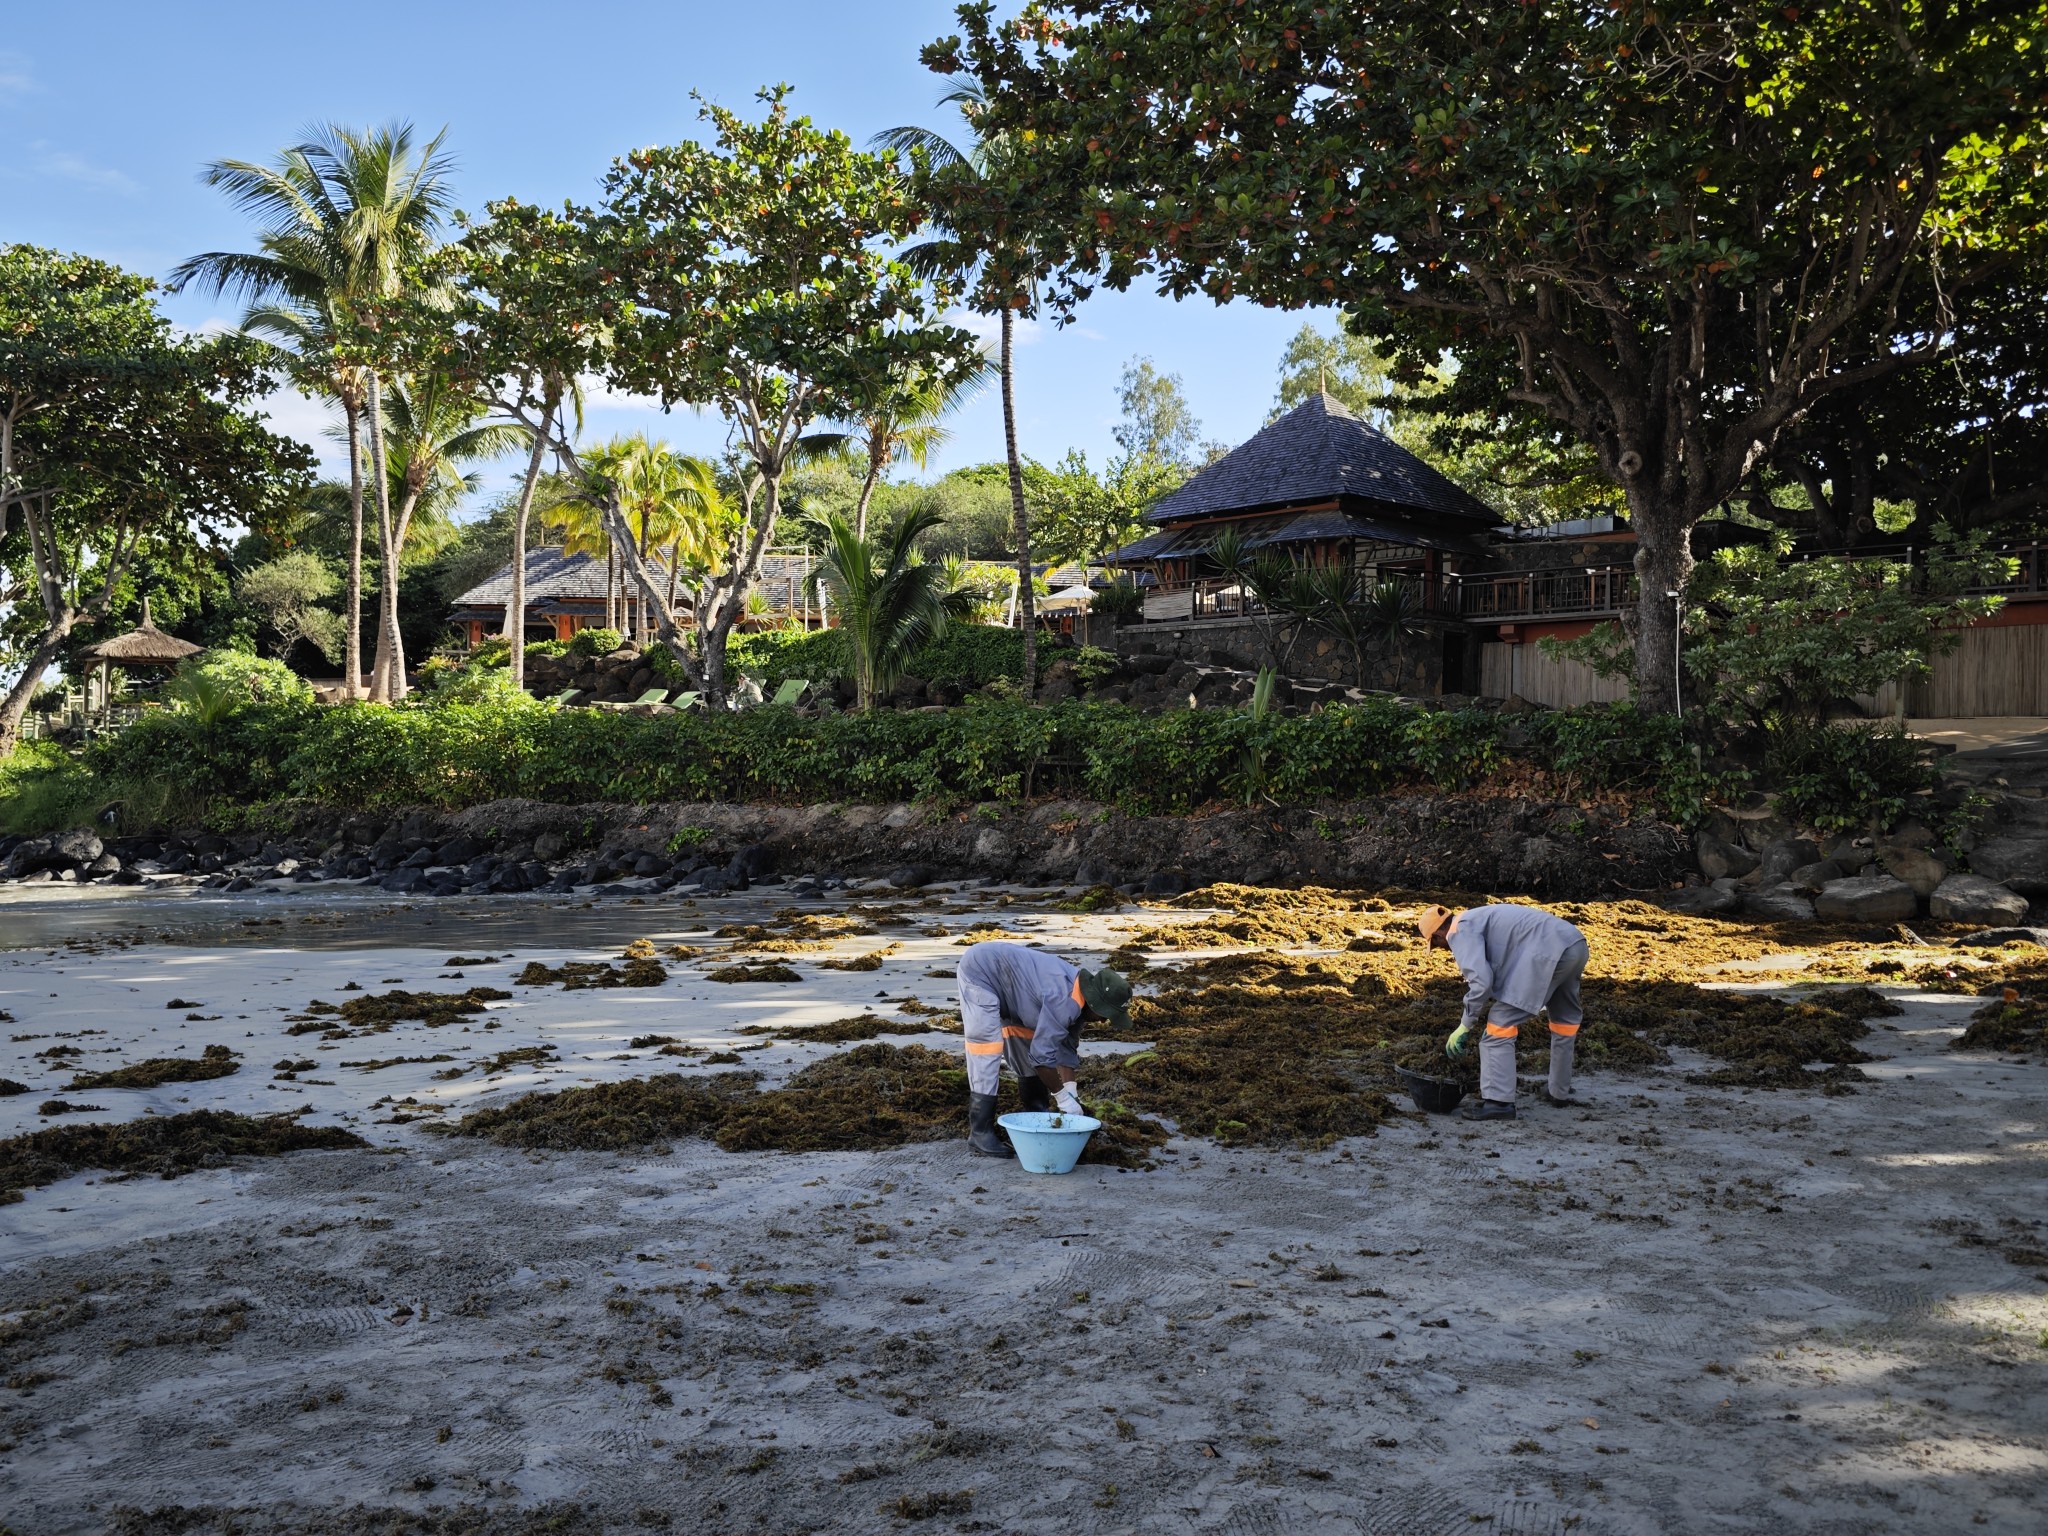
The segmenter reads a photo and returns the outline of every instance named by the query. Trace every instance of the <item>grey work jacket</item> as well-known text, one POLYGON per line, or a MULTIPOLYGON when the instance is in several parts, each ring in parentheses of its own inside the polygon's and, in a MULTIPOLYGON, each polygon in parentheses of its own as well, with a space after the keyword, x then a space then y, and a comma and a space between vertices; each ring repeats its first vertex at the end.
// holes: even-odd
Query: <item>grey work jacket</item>
POLYGON ((1548 1000, 1559 959, 1575 945, 1585 942, 1583 934, 1573 925, 1541 909, 1511 904, 1494 904, 1461 912, 1449 937, 1449 949, 1468 984, 1461 1022, 1470 1028, 1483 1020, 1490 1000, 1497 1000, 1530 1016, 1540 1011, 1548 1000))
POLYGON ((1029 1056, 1035 1066, 1073 1065, 1073 1052, 1067 1048, 1067 1038, 1083 1007, 1074 995, 1078 969, 1054 955, 1021 944, 987 940, 966 948, 957 969, 963 1008, 970 1026, 976 1022, 975 1016, 993 1010, 997 1017, 981 1020, 986 1028, 1007 1017, 1034 1031, 1029 1056))

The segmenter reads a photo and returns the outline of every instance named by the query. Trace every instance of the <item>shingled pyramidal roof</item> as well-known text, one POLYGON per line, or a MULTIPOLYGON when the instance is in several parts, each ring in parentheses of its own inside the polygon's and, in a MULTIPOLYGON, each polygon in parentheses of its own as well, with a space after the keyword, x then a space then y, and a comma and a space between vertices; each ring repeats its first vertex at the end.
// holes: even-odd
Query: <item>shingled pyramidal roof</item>
POLYGON ((1325 393, 1317 393, 1159 501, 1145 516, 1154 524, 1336 501, 1343 510, 1396 516, 1459 538, 1502 523, 1498 514, 1325 393))

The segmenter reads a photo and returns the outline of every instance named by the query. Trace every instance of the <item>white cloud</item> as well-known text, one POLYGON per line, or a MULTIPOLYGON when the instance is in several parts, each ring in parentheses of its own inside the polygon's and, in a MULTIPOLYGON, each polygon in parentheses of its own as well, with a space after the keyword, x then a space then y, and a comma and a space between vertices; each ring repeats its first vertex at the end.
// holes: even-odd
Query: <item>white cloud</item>
POLYGON ((30 71, 30 62, 24 54, 0 49, 0 104, 34 94, 39 88, 30 71))
MULTIPOLYGON (((942 317, 944 321, 970 333, 985 346, 995 347, 1000 341, 1000 321, 998 316, 963 310, 955 310, 942 317)), ((1040 339, 1043 327, 1039 321, 1028 317, 1021 317, 1014 323, 1013 346, 1022 347, 1034 344, 1040 339)))
POLYGON ((131 195, 140 190, 138 184, 121 171, 95 165, 78 155, 59 149, 43 140, 29 142, 27 148, 31 156, 30 169, 37 175, 65 180, 97 189, 131 195))

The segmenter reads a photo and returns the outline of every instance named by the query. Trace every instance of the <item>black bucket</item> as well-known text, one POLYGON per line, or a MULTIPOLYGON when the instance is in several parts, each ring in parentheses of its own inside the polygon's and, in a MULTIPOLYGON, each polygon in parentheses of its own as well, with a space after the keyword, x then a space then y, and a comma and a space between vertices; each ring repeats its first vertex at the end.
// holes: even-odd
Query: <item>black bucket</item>
POLYGON ((1467 1090, 1453 1080, 1428 1075, 1404 1068, 1397 1068, 1397 1074, 1417 1108, 1426 1112, 1442 1114, 1452 1112, 1462 1100, 1467 1090))

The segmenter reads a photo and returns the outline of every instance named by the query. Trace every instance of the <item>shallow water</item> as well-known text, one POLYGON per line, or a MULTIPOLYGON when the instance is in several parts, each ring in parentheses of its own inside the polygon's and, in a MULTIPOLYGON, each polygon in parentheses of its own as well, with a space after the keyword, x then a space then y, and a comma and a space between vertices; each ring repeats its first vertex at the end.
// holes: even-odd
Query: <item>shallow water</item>
POLYGON ((0 885, 0 950, 46 948, 74 941, 121 939, 194 946, 253 946, 323 951, 408 945, 451 948, 601 948, 614 945, 623 922, 632 932, 664 943, 682 941, 729 922, 753 922, 788 905, 830 907, 850 899, 840 893, 797 899, 778 886, 717 898, 626 897, 572 898, 527 894, 445 898, 422 902, 397 900, 374 888, 301 885, 284 890, 226 895, 185 886, 150 890, 134 887, 64 888, 0 885))

